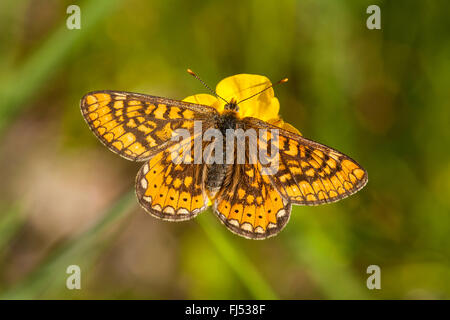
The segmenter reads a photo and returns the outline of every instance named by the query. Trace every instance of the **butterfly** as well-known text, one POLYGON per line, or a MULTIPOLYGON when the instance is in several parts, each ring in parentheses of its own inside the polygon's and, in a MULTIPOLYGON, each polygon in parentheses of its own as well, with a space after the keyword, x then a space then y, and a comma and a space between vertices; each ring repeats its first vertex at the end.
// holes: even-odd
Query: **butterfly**
MULTIPOLYGON (((289 220, 292 205, 317 205, 338 201, 356 192, 366 185, 368 177, 367 172, 353 159, 332 148, 305 138, 294 131, 254 117, 242 116, 237 99, 227 100, 222 110, 204 104, 181 101, 143 94, 109 90, 89 92, 81 99, 81 112, 89 127, 101 142, 112 151, 129 160, 143 162, 135 181, 136 195, 141 206, 154 217, 169 221, 183 221, 192 219, 211 205, 219 220, 233 233, 251 239, 264 239, 278 234, 286 225, 289 220), (232 152, 231 161, 220 163, 204 161, 193 161, 195 150, 203 151, 203 159, 208 159, 220 152, 211 147, 214 143, 213 139, 203 139, 206 132, 214 128, 221 133, 237 129, 267 133, 252 136, 257 147, 268 154, 276 148, 277 167, 273 172, 266 173, 267 164, 257 157, 252 157, 250 148, 242 152, 244 161, 237 161, 238 143, 226 150, 232 152), (180 129, 190 134, 173 140, 174 134, 180 129), (201 130, 196 129, 196 124, 201 123, 201 130), (187 152, 179 162, 183 150, 187 152)), ((250 145, 250 137, 244 137, 244 146, 246 140, 250 145)))

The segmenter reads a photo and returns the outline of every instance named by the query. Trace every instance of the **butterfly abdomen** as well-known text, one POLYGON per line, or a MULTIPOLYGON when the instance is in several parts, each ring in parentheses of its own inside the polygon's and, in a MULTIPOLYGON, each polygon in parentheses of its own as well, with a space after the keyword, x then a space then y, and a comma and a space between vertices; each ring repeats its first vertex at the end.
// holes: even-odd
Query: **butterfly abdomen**
POLYGON ((214 198, 215 194, 220 190, 225 180, 227 173, 232 165, 222 164, 210 164, 207 169, 207 175, 205 183, 208 192, 210 197, 214 198))
MULTIPOLYGON (((205 185, 210 197, 214 198, 215 195, 222 187, 228 174, 231 173, 232 164, 226 164, 225 154, 223 154, 222 163, 213 163, 209 165, 208 164, 205 185)), ((222 134, 224 138, 223 141, 223 150, 226 150, 226 135, 227 129, 236 129, 238 126, 238 120, 234 111, 225 111, 222 115, 218 116, 216 120, 216 127, 222 134)))

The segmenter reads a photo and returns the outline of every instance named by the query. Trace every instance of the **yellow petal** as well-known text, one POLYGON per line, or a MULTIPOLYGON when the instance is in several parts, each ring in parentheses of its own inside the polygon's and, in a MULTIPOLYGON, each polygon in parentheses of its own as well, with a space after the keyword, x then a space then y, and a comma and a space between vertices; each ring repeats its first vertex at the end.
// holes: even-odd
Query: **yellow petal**
POLYGON ((189 96, 184 99, 183 100, 183 101, 188 102, 205 105, 210 106, 215 102, 217 101, 217 98, 211 95, 207 94, 197 94, 195 95, 189 96))
MULTIPOLYGON (((297 129, 288 123, 284 122, 278 115, 279 109, 280 108, 278 99, 274 97, 274 92, 272 88, 268 89, 261 93, 260 92, 271 85, 270 80, 265 76, 249 74, 239 74, 222 79, 216 87, 216 93, 228 101, 234 99, 239 102, 255 94, 260 93, 256 96, 239 104, 239 115, 242 117, 254 117, 270 123, 293 133, 302 135, 297 129)), ((224 111, 225 102, 209 94, 197 94, 183 99, 183 101, 211 106, 215 108, 220 112, 224 111)))
MULTIPOLYGON (((238 102, 258 93, 271 85, 270 80, 265 76, 249 74, 239 74, 234 76, 228 77, 219 82, 216 88, 216 93, 228 101, 230 101, 233 97, 238 102)), ((278 117, 279 107, 278 99, 274 97, 274 90, 271 88, 250 99, 239 104, 239 113, 241 117, 254 117, 266 121, 270 119, 278 117)), ((221 106, 219 108, 223 108, 224 102, 220 102, 221 106)))
POLYGON ((300 135, 302 135, 298 129, 286 122, 285 122, 280 118, 274 118, 276 119, 272 119, 268 120, 268 123, 284 129, 293 133, 300 135))

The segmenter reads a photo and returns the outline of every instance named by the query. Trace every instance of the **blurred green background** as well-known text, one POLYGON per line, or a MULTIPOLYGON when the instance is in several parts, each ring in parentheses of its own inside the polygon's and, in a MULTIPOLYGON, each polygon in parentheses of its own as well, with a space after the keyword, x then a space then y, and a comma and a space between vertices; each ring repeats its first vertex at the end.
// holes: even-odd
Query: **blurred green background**
POLYGON ((450 164, 449 160, 450 78, 450 1, 350 1, 317 0, 295 1, 206 1, 144 0, 117 1, 3 0, 0 4, 0 252, 0 298, 127 299, 212 299, 269 298, 292 299, 450 299, 450 164), (287 76, 291 81, 274 89, 281 105, 281 115, 307 137, 336 148, 357 160, 369 171, 369 184, 356 195, 334 204, 315 207, 294 207, 289 224, 277 237, 262 241, 248 241, 227 231, 209 209, 190 222, 170 223, 151 218, 138 206, 134 194, 134 180, 140 164, 127 161, 107 150, 91 133, 80 114, 79 99, 91 90, 110 89, 139 92, 179 99, 206 90, 185 71, 189 66, 213 87, 224 77, 240 73, 262 74, 275 81, 287 76), (66 289, 66 268, 74 263, 82 269, 82 290, 66 289), (367 7, 372 4, 380 5, 382 30, 366 29, 367 7), (67 8, 72 3, 81 7, 81 30, 66 29, 67 8), (381 290, 366 289, 367 268, 373 264, 381 267, 381 290))

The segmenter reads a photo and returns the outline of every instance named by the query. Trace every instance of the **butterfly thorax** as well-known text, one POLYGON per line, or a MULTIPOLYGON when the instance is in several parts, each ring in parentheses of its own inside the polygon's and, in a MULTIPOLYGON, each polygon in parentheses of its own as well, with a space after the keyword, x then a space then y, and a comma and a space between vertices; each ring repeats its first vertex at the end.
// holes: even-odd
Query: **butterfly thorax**
POLYGON ((228 129, 237 129, 237 126, 238 128, 240 122, 238 118, 238 113, 235 111, 228 110, 224 110, 223 113, 216 118, 216 126, 222 133, 225 137, 226 131, 228 129))

